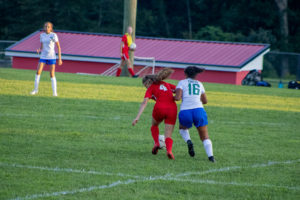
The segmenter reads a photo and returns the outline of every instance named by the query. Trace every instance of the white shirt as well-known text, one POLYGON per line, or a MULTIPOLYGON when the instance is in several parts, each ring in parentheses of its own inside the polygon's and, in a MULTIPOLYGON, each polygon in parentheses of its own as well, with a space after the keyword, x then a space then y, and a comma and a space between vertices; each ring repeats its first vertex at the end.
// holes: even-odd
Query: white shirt
POLYGON ((179 81, 178 85, 177 85, 176 89, 178 88, 182 90, 182 101, 181 105, 180 110, 185 110, 197 108, 203 108, 203 105, 200 99, 201 95, 205 93, 205 90, 202 83, 197 80, 191 79, 190 78, 183 80, 179 81))
POLYGON ((56 34, 52 32, 48 34, 46 33, 42 33, 40 36, 40 41, 43 45, 43 47, 40 58, 43 59, 56 59, 55 48, 55 43, 58 42, 58 38, 56 34))

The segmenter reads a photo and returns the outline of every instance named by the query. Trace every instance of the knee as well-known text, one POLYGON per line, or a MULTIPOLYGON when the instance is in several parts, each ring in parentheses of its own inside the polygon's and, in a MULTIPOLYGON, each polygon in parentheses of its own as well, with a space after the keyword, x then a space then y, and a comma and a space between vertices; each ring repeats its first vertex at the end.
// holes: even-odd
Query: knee
POLYGON ((180 124, 179 125, 179 130, 187 130, 188 128, 180 124))
POLYGON ((41 75, 42 69, 38 69, 36 73, 37 75, 41 75))
POLYGON ((200 135, 201 142, 202 141, 209 139, 208 135, 200 135))
POLYGON ((158 128, 158 125, 156 124, 152 124, 151 129, 154 128, 158 128))

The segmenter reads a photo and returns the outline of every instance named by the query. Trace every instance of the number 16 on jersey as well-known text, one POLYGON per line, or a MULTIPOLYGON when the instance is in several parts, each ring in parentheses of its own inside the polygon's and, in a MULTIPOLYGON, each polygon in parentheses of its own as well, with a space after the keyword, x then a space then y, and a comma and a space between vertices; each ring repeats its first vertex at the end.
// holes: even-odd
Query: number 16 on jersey
POLYGON ((188 84, 189 90, 189 95, 199 95, 200 93, 200 85, 196 83, 193 84, 191 83, 188 84))

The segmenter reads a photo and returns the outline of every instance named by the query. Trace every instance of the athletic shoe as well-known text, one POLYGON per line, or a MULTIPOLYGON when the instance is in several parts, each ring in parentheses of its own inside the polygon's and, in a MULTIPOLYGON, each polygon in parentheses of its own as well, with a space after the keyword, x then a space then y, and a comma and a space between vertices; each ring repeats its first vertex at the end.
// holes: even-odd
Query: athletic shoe
POLYGON ((187 141, 188 148, 188 152, 191 157, 194 157, 195 155, 195 154, 192 141, 190 140, 187 141))
POLYGON ((132 76, 132 78, 136 78, 140 75, 136 75, 136 74, 132 76))
POLYGON ((32 95, 34 95, 38 93, 38 90, 34 90, 29 93, 32 95))
POLYGON ((160 147, 155 145, 154 146, 152 150, 152 154, 155 155, 157 154, 160 147))
POLYGON ((212 157, 208 157, 209 161, 210 161, 214 163, 215 162, 214 157, 215 156, 210 156, 212 157))
POLYGON ((169 159, 175 160, 174 156, 172 152, 167 152, 167 155, 169 159))
POLYGON ((56 96, 54 97, 58 96, 57 93, 53 93, 53 96, 56 96))

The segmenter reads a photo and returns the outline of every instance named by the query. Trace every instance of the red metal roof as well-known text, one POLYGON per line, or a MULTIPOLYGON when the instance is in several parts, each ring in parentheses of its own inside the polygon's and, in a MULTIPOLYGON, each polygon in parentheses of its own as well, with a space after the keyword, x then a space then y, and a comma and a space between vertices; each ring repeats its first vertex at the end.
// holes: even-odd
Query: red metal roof
MULTIPOLYGON (((237 43, 225 42, 217 42, 193 40, 187 40, 144 37, 136 37, 137 48, 135 52, 135 56, 144 57, 155 57, 155 60, 159 62, 164 62, 194 64, 220 66, 241 67, 265 51, 269 48, 268 44, 237 43)), ((61 45, 63 55, 73 55, 90 57, 111 58, 119 59, 120 55, 120 49, 121 35, 101 34, 86 33, 66 31, 56 31, 61 45)), ((35 52, 40 45, 39 36, 42 31, 37 31, 20 41, 6 49, 7 51, 28 52, 35 52)))

